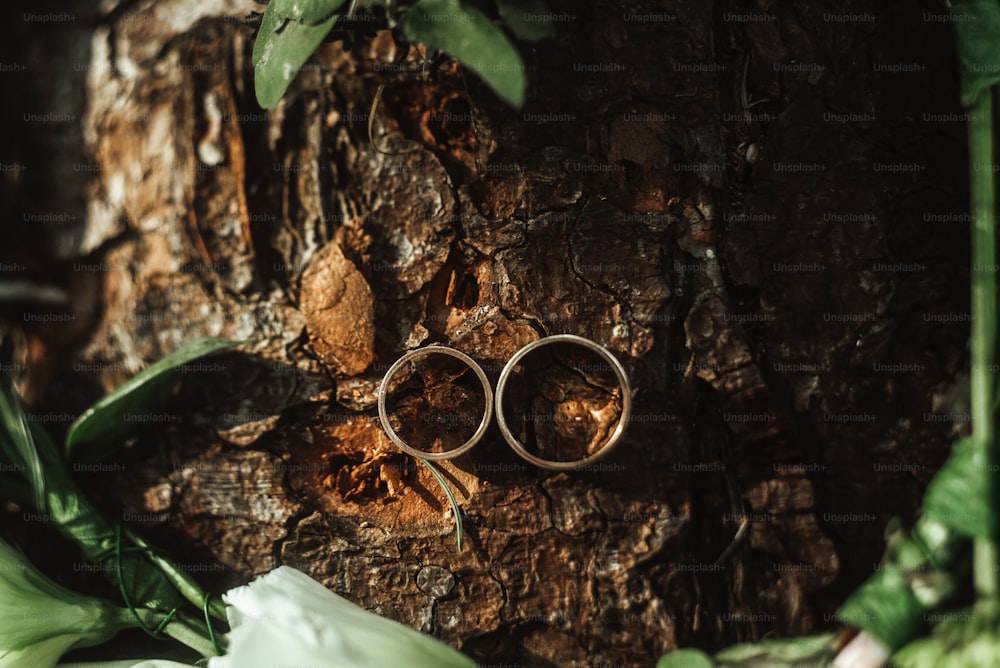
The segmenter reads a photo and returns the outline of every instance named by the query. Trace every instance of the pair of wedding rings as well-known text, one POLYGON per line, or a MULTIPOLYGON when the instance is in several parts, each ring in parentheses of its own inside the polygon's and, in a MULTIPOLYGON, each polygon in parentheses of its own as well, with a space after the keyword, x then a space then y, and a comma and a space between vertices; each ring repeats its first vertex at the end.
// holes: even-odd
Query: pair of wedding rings
MULTIPOLYGON (((519 456, 539 467, 555 470, 572 470, 584 467, 607 455, 623 436, 631 414, 631 389, 624 367, 607 349, 593 341, 579 336, 565 334, 545 337, 528 344, 516 352, 503 368, 494 393, 484 370, 474 359, 459 351, 439 344, 413 350, 405 354, 390 367, 383 378, 378 391, 378 411, 382 426, 387 436, 400 450, 414 456, 429 460, 441 460, 454 458, 466 452, 482 439, 488 428, 494 412, 503 438, 519 456), (543 457, 528 450, 528 446, 517 437, 509 424, 504 405, 504 394, 515 375, 520 372, 522 362, 527 355, 541 347, 558 343, 582 346, 600 357, 606 364, 591 365, 614 374, 618 386, 612 392, 618 417, 615 426, 608 429, 602 445, 595 451, 573 460, 543 457), (472 370, 481 385, 485 400, 482 417, 474 433, 457 447, 441 452, 423 450, 404 440, 393 426, 387 408, 387 400, 393 385, 393 379, 402 368, 431 355, 444 355, 458 360, 472 370)), ((586 420, 586 415, 569 418, 571 420, 586 420)), ((578 374, 587 382, 587 377, 577 369, 578 374)))

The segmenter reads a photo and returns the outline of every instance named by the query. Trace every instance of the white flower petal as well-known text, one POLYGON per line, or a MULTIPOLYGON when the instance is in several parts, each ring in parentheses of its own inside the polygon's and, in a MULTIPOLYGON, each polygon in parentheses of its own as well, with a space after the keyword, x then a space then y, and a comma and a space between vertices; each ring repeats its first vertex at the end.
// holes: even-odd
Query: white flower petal
POLYGON ((330 665, 342 666, 343 664, 331 664, 325 659, 321 648, 313 647, 298 642, 293 630, 258 620, 249 620, 229 634, 230 645, 227 654, 222 657, 215 657, 209 660, 209 668, 246 668, 250 666, 257 668, 269 668, 273 666, 288 665, 314 666, 318 668, 330 665))
POLYGON ((283 565, 244 587, 235 588, 223 596, 233 630, 229 635, 230 647, 227 656, 210 659, 210 668, 239 668, 299 663, 332 668, 384 668, 388 666, 405 666, 409 668, 475 668, 473 661, 440 641, 393 621, 374 614, 335 594, 303 573, 283 565))

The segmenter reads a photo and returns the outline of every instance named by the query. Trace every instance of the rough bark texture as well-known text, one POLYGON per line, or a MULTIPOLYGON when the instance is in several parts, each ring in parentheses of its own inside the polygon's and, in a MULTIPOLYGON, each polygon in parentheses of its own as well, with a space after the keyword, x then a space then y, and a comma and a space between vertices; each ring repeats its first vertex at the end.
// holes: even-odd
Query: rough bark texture
POLYGON ((0 254, 13 277, 53 281, 68 290, 71 323, 28 323, 12 305, 6 315, 29 333, 22 354, 26 393, 38 410, 72 415, 151 362, 199 335, 249 340, 238 352, 192 366, 171 409, 174 420, 135 443, 116 460, 119 470, 80 476, 102 503, 188 563, 225 566, 201 579, 217 592, 283 563, 298 567, 359 604, 450 642, 478 660, 535 666, 647 665, 676 645, 708 647, 835 626, 834 609, 880 559, 882 528, 892 515, 912 515, 924 485, 947 453, 949 418, 929 415, 965 365, 967 324, 941 324, 968 309, 963 124, 928 121, 926 114, 956 113, 949 26, 926 17, 940 11, 932 3, 875 2, 855 11, 817 0, 789 3, 690 0, 574 3, 552 0, 559 37, 522 48, 532 85, 521 113, 505 108, 472 76, 444 62, 416 74, 421 53, 380 30, 350 46, 325 44, 271 114, 257 108, 252 91, 250 2, 228 0, 74 4, 75 22, 26 26, 7 61, 31 63, 3 104, 5 114, 65 112, 76 118, 54 126, 7 118, 24 136, 4 138, 5 160, 23 166, 3 174, 5 233, 15 241, 0 254), (590 470, 555 474, 523 465, 494 428, 474 450, 444 467, 460 498, 468 546, 457 553, 448 506, 429 472, 395 450, 377 425, 374 391, 389 365, 406 350, 440 341, 474 356, 493 378, 518 347, 553 332, 584 335, 612 349, 633 379, 635 419, 618 450, 590 470), (369 110, 380 86, 383 94, 368 138, 369 110), (727 551, 743 520, 750 523, 743 541, 727 551), (902 64, 924 69, 894 73, 878 66, 902 64))

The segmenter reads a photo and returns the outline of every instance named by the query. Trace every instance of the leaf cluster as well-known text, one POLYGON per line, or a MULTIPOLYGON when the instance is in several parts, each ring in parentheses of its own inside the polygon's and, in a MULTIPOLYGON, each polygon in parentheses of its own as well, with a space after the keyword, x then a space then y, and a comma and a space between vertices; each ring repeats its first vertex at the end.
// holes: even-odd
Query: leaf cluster
MULTIPOLYGON (((441 51, 457 59, 473 71, 505 102, 515 107, 523 105, 526 82, 524 67, 519 53, 501 25, 505 26, 516 39, 534 41, 551 36, 553 32, 547 8, 543 0, 494 0, 488 3, 469 0, 419 0, 395 3, 390 0, 374 0, 367 5, 381 5, 408 41, 421 43, 430 49, 441 51)), ((330 35, 338 21, 353 16, 355 2, 346 8, 347 0, 271 0, 264 13, 253 50, 255 92, 258 102, 263 108, 274 108, 309 57, 330 35)))

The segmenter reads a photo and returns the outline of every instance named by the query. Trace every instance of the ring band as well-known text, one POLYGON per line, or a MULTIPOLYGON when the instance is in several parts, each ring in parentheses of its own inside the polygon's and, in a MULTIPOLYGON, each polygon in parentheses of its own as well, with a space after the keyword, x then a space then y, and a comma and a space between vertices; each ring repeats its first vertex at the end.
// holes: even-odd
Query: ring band
POLYGON ((492 418, 493 406, 493 392, 489 381, 483 369, 469 356, 457 350, 439 345, 434 345, 410 351, 397 360, 387 371, 379 387, 377 398, 379 416, 385 433, 395 445, 403 451, 418 458, 436 461, 450 459, 458 456, 472 448, 484 435, 492 418), (386 398, 388 393, 390 380, 399 368, 409 361, 435 354, 440 354, 458 359, 474 371, 482 386, 486 398, 483 417, 475 433, 468 440, 458 447, 444 452, 428 452, 420 450, 408 444, 396 433, 389 421, 386 406, 386 398))
POLYGON ((513 357, 506 363, 500 375, 495 394, 495 411, 500 429, 506 441, 519 456, 539 467, 555 470, 572 470, 594 462, 608 454, 613 447, 621 438, 630 419, 631 409, 631 388, 624 368, 618 360, 604 347, 591 340, 575 335, 564 334, 545 337, 528 344, 515 353, 513 357), (599 450, 581 459, 569 461, 548 460, 528 452, 527 447, 517 439, 509 427, 503 409, 502 400, 508 379, 519 361, 532 351, 544 345, 561 342, 570 343, 582 346, 596 353, 609 363, 617 378, 622 391, 621 398, 622 406, 618 423, 606 442, 599 450))

